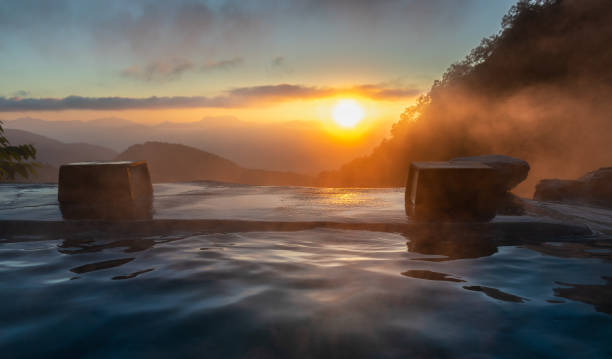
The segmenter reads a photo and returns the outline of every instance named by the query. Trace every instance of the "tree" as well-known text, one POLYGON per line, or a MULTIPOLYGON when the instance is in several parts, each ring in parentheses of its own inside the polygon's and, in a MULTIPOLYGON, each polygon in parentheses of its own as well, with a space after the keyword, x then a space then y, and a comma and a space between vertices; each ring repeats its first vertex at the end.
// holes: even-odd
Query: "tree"
POLYGON ((0 181, 13 180, 18 176, 25 178, 35 173, 35 169, 39 165, 33 161, 36 157, 36 150, 33 145, 28 144, 13 146, 11 145, 5 136, 1 120, 0 123, 0 181))

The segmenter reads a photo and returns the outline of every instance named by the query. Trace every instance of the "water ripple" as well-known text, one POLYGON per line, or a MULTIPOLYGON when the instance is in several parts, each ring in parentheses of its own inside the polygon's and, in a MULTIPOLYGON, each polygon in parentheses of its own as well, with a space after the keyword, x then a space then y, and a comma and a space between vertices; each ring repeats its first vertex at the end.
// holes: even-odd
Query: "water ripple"
POLYGON ((415 357, 605 357, 612 352, 608 336, 612 321, 609 308, 611 263, 605 256, 606 242, 577 245, 550 243, 537 246, 500 246, 483 237, 441 238, 395 233, 332 229, 314 229, 288 232, 196 233, 168 236, 63 238, 0 242, 0 316, 2 323, 0 350, 12 357, 186 357, 201 356, 230 358, 263 357, 301 358, 306 357, 396 358, 415 357))

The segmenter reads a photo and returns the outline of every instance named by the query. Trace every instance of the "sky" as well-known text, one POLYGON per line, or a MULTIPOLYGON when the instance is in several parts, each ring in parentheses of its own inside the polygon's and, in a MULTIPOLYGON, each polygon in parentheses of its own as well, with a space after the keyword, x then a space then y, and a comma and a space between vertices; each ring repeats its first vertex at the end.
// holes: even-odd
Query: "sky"
POLYGON ((25 116, 54 120, 91 119, 117 117, 145 123, 198 121, 208 116, 231 116, 253 122, 327 121, 334 105, 340 99, 353 98, 363 107, 367 126, 396 121, 403 109, 428 89, 450 64, 461 59, 484 38, 499 31, 501 19, 515 0, 306 0, 300 1, 254 0, 104 1, 70 0, 39 1, 25 0, 2 0, 0 8, 0 119, 7 120, 25 116))

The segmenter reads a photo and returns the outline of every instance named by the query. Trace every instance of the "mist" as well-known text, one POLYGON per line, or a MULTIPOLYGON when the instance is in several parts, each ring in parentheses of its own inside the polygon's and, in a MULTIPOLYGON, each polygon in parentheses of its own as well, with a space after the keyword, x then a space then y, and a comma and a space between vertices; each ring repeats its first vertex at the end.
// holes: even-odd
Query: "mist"
POLYGON ((406 109, 400 121, 394 125, 390 138, 382 142, 371 154, 348 163, 338 171, 322 173, 319 179, 325 185, 374 186, 403 186, 409 161, 446 160, 454 157, 498 153, 523 158, 531 164, 531 171, 527 180, 514 190, 518 195, 531 196, 535 184, 542 178, 576 178, 589 171, 612 164, 612 105, 609 101, 612 94, 612 49, 600 45, 612 41, 612 3, 601 0, 558 0, 554 1, 521 1, 503 18, 501 33, 485 39, 462 61, 452 65, 443 76, 417 104, 406 109))

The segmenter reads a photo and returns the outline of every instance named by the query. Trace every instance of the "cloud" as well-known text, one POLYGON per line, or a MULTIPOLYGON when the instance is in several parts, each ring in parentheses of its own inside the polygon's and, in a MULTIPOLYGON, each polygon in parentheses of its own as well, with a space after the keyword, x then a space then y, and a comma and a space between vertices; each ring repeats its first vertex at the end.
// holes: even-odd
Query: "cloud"
POLYGON ((346 20, 350 22, 355 22, 361 26, 365 24, 370 25, 377 22, 387 22, 398 19, 410 24, 413 30, 418 30, 424 28, 433 28, 442 23, 448 25, 453 24, 464 16, 474 4, 474 0, 462 0, 461 6, 457 6, 457 0, 381 0, 377 1, 367 0, 305 0, 297 3, 293 6, 294 13, 301 17, 309 15, 326 18, 332 18, 338 20, 346 20))
POLYGON ((116 4, 112 11, 105 11, 99 20, 93 22, 89 25, 94 44, 99 48, 122 52, 127 51, 143 60, 159 58, 167 54, 180 54, 187 57, 192 57, 202 53, 223 53, 223 49, 229 46, 240 47, 241 43, 251 43, 259 38, 258 26, 259 16, 248 12, 248 5, 215 3, 209 1, 183 0, 171 1, 151 0, 116 4))
POLYGON ((142 109, 183 108, 235 108, 248 106, 265 102, 277 102, 297 100, 305 100, 345 94, 348 96, 355 95, 378 100, 395 100, 417 96, 421 91, 417 89, 407 88, 391 88, 378 85, 362 85, 345 88, 312 87, 308 86, 287 84, 278 84, 230 89, 221 95, 213 97, 193 96, 157 97, 142 98, 120 97, 93 97, 71 96, 63 98, 38 98, 0 97, 0 112, 43 111, 84 110, 119 110, 142 109))
POLYGON ((11 94, 13 98, 14 97, 21 98, 26 97, 30 95, 30 92, 26 90, 19 90, 15 91, 11 94))
POLYGON ((343 88, 319 87, 311 87, 299 85, 285 84, 271 85, 238 88, 228 91, 232 98, 246 101, 252 99, 274 101, 281 101, 295 99, 308 99, 319 98, 338 95, 355 95, 378 100, 396 100, 414 97, 424 92, 418 88, 408 87, 388 87, 384 85, 372 84, 366 84, 343 88))
POLYGON ((102 17, 98 21, 92 22, 90 30, 95 43, 103 49, 126 49, 132 53, 144 59, 160 57, 168 53, 179 53, 184 54, 190 51, 197 51, 201 46, 202 37, 210 35, 218 16, 207 4, 203 3, 179 1, 175 2, 151 1, 149 2, 137 2, 127 5, 117 6, 114 11, 104 12, 102 17))
POLYGON ((277 85, 271 85, 259 86, 236 88, 229 91, 230 96, 247 101, 252 99, 269 100, 305 99, 318 98, 333 95, 337 90, 325 88, 309 87, 300 85, 282 84, 277 85))
POLYGON ((228 70, 240 66, 244 61, 240 56, 235 58, 217 61, 208 62, 198 66, 191 61, 186 59, 177 58, 167 61, 158 61, 152 62, 144 66, 136 65, 131 66, 120 71, 120 75, 125 78, 129 78, 147 82, 154 81, 158 81, 162 82, 176 80, 180 78, 183 73, 188 72, 206 72, 218 70, 228 70))
POLYGON ((213 62, 209 62, 204 64, 200 67, 200 71, 206 72, 204 71, 221 70, 226 70, 234 68, 239 66, 243 64, 244 62, 243 58, 239 57, 235 57, 235 58, 224 60, 213 62))
POLYGON ((159 61, 150 63, 143 67, 136 65, 127 68, 121 71, 120 75, 127 78, 131 78, 144 81, 168 81, 177 79, 185 72, 194 69, 194 65, 191 61, 184 59, 173 59, 173 60, 166 62, 159 61))
MULTIPOLYGON (((208 50, 254 44, 264 45, 271 34, 279 33, 279 26, 292 26, 296 23, 307 22, 317 27, 340 23, 358 30, 375 22, 392 23, 403 22, 412 30, 427 33, 436 30, 442 24, 449 26, 469 12, 475 4, 473 0, 465 0, 458 7, 456 0, 305 0, 293 2, 285 2, 276 0, 244 1, 177 0, 173 1, 155 0, 136 0, 128 2, 121 0, 107 0, 102 2, 71 0, 2 0, 0 4, 0 41, 4 36, 20 43, 28 43, 41 50, 59 49, 60 54, 66 49, 83 42, 107 55, 109 50, 123 53, 127 51, 144 59, 153 59, 169 53, 174 54, 178 53, 192 55, 208 50)), ((321 40, 335 40, 336 36, 331 33, 329 39, 321 40)))
POLYGON ((50 111, 73 110, 115 110, 138 109, 179 108, 200 107, 224 107, 225 103, 224 98, 210 98, 198 96, 186 97, 177 96, 175 97, 158 97, 140 98, 118 97, 93 97, 69 96, 64 98, 29 98, 25 99, 0 97, 0 111, 4 112, 21 111, 50 111))
POLYGON ((422 93, 423 91, 415 87, 389 87, 382 85, 361 85, 355 87, 355 91, 361 94, 371 98, 381 100, 396 100, 404 98, 408 98, 416 96, 422 93))

